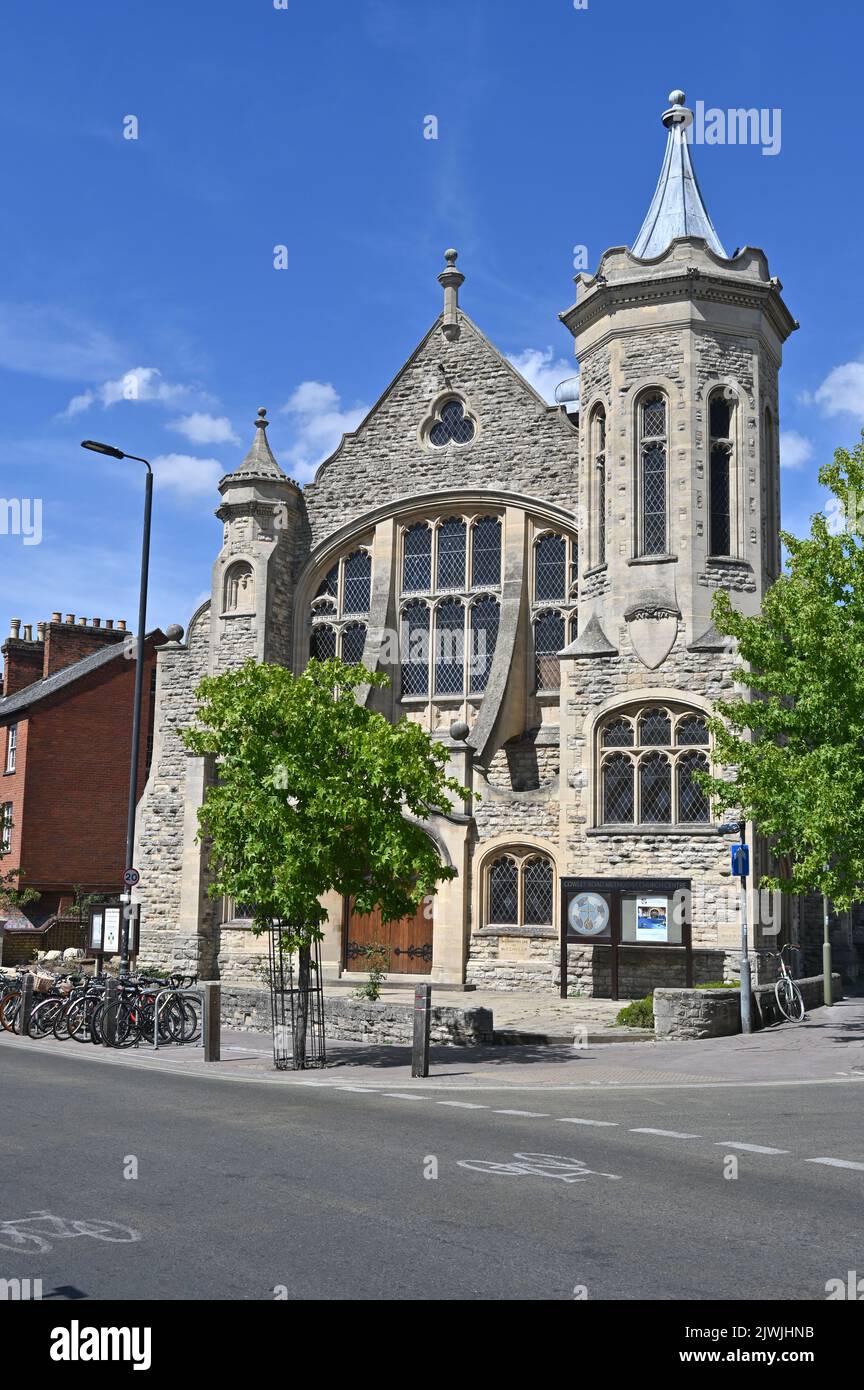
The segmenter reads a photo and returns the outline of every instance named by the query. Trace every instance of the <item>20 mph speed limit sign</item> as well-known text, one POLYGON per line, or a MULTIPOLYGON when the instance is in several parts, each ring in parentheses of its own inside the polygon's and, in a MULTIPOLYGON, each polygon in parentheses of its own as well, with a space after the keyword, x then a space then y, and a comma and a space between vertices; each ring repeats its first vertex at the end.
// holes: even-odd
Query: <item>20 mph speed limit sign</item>
POLYGON ((129 887, 135 887, 139 882, 141 877, 139 871, 134 868, 124 871, 124 884, 129 887))

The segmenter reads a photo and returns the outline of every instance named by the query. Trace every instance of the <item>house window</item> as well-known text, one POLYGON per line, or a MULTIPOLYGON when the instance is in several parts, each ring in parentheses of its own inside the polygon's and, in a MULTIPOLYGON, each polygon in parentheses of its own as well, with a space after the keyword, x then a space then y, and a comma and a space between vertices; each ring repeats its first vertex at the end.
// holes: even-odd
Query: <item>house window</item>
POLYGON ((17 738, 18 728, 17 724, 13 724, 8 727, 7 733, 6 764, 5 771, 12 774, 16 769, 17 745, 17 738))
POLYGON ((595 538, 593 564, 598 565, 606 564, 606 418, 605 411, 601 405, 595 412, 593 418, 593 466, 594 488, 594 532, 595 538))
POLYGON ((732 553, 731 501, 732 485, 733 451, 732 403, 723 392, 712 393, 709 403, 709 554, 727 557, 732 553))
POLYGON ((490 863, 486 872, 486 924, 490 926, 528 927, 533 926, 552 927, 554 919, 554 868, 550 857, 533 851, 525 850, 502 854, 490 863))
POLYGON ((338 560, 323 576, 311 605, 312 631, 310 641, 310 657, 322 661, 338 656, 348 664, 358 664, 362 659, 367 630, 366 623, 356 621, 370 612, 372 554, 368 547, 358 547, 338 560))
POLYGON ((601 723, 598 735, 598 823, 606 825, 662 825, 708 823, 710 819, 709 799, 697 782, 697 774, 708 772, 710 739, 705 715, 682 707, 663 705, 614 713, 601 723))
POLYGON ((663 555, 667 549, 667 431, 665 398, 661 393, 642 398, 639 406, 640 524, 639 550, 642 555, 663 555))
POLYGON ((12 803, 8 802, 0 805, 0 854, 5 855, 9 853, 11 849, 12 833, 12 803))

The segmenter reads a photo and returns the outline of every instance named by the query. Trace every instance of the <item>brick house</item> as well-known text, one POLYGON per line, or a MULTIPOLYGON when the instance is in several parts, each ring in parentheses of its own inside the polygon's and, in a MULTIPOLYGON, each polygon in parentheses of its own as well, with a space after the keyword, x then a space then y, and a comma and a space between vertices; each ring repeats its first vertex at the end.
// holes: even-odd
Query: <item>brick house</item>
MULTIPOLYGON (((211 596, 159 652, 154 758, 137 825, 143 958, 238 984, 253 984, 263 945, 240 908, 209 899, 206 848, 196 844, 197 812, 215 769, 184 750, 175 732, 194 717, 196 683, 251 658, 301 669, 309 656, 342 656, 388 672, 392 687, 365 696, 389 717, 416 720, 449 751, 449 771, 476 794, 468 804, 430 817, 424 829, 455 876, 410 922, 392 925, 356 915, 348 902, 332 901, 321 958, 328 977, 364 969, 363 945, 389 940, 391 977, 424 975, 439 983, 553 990, 565 952, 571 981, 589 995, 610 993, 610 960, 620 957, 622 995, 644 994, 653 986, 733 977, 739 958, 739 906, 727 850, 695 775, 712 762, 708 719, 717 698, 731 694, 736 654, 711 624, 712 594, 724 588, 743 612, 755 613, 780 568, 779 377, 784 342, 796 327, 763 251, 746 246, 727 255, 708 214, 693 171, 683 93, 674 92, 663 118, 668 142, 656 193, 633 244, 605 251, 594 274, 577 275, 575 302, 560 315, 579 361, 579 392, 565 385, 560 406, 547 404, 466 314, 459 297, 465 279, 451 250, 439 275, 444 308, 368 414, 302 488, 285 474, 270 449, 263 409, 247 456, 219 484, 223 544, 213 567, 211 596)), ((779 917, 767 918, 751 888, 752 947, 776 947, 779 917)), ((782 933, 813 945, 806 912, 785 904, 782 933)), ((750 828, 755 882, 766 867, 766 849, 750 828)))
MULTIPOLYGON (((19 871, 18 886, 35 888, 41 896, 23 912, 9 911, 6 920, 5 963, 27 958, 36 944, 40 949, 79 943, 80 930, 68 915, 77 887, 87 892, 120 892, 124 864, 136 644, 122 622, 80 619, 55 612, 50 622, 38 624, 36 637, 15 618, 2 649, 4 664, 0 719, 0 871, 19 871)), ((155 646, 165 638, 159 630, 147 635, 140 755, 139 795, 145 784, 152 741, 155 646)))

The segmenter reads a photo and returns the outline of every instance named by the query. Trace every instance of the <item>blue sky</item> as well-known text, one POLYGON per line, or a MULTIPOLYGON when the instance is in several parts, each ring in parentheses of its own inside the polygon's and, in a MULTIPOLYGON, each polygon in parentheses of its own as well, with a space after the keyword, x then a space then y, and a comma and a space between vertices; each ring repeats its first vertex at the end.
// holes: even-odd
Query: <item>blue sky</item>
POLYGON ((465 309, 545 392, 572 369, 571 341, 556 316, 573 301, 573 247, 584 244, 592 269, 607 246, 633 242, 657 181, 666 137, 659 120, 670 89, 683 87, 690 106, 780 108, 782 141, 776 156, 749 145, 696 146, 692 153, 708 207, 726 249, 762 246, 802 329, 787 343, 782 396, 784 525, 800 531, 822 500, 815 473, 837 445, 855 443, 864 419, 864 324, 860 249, 862 129, 860 67, 864 22, 858 3, 731 0, 682 8, 679 0, 523 0, 289 0, 278 10, 272 0, 6 0, 0 19, 3 199, 0 203, 0 497, 42 498, 42 544, 0 534, 0 636, 13 615, 34 624, 56 610, 134 620, 143 470, 82 452, 80 438, 99 437, 157 461, 150 625, 184 622, 205 593, 220 540, 215 483, 246 452, 257 406, 269 408, 271 444, 286 470, 302 482, 385 387, 439 311, 444 247, 459 247, 465 309), (287 269, 273 268, 276 245, 287 247, 287 269), (438 140, 423 138, 429 115, 438 118, 438 140), (138 139, 123 138, 128 116, 138 120, 138 139), (123 398, 132 372, 139 398, 123 398))

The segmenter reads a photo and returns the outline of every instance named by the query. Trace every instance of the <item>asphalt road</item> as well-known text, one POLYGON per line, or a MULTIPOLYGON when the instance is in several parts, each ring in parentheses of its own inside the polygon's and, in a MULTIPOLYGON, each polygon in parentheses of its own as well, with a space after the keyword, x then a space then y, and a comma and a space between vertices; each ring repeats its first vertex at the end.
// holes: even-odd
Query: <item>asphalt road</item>
POLYGON ((3 1126, 0 1148, 0 1278, 42 1278, 44 1295, 64 1299, 554 1299, 652 1299, 825 1300, 827 1281, 864 1268, 864 1131, 861 1080, 727 1087, 452 1092, 392 1089, 376 1094, 309 1082, 282 1086, 222 1081, 86 1063, 68 1054, 2 1049, 3 1126))

